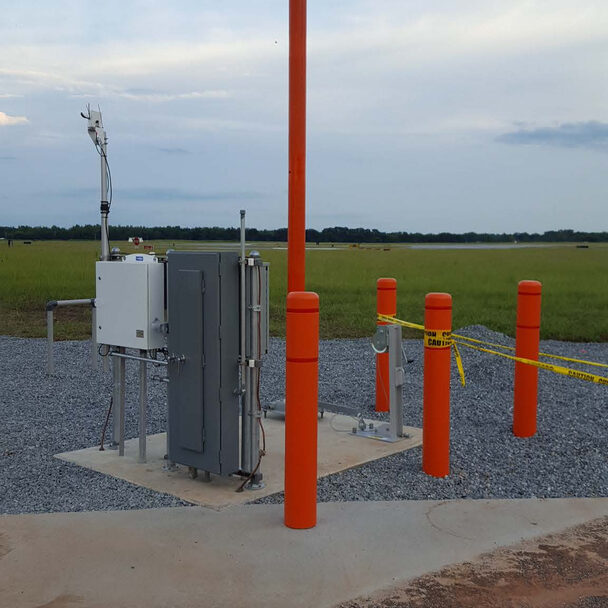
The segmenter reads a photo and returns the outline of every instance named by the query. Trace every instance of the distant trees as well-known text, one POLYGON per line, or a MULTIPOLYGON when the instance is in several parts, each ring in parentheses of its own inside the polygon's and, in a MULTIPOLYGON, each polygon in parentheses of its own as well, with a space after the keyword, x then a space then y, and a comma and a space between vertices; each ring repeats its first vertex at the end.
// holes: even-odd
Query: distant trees
MULTIPOLYGON (((469 232, 460 234, 444 232, 435 234, 431 233, 383 232, 375 229, 334 226, 322 230, 306 229, 306 238, 308 242, 377 243, 463 243, 488 242, 608 242, 608 232, 582 232, 569 229, 547 231, 541 234, 521 232, 511 234, 505 233, 498 234, 469 232)), ((111 240, 125 241, 132 235, 142 236, 146 241, 165 240, 237 241, 239 237, 239 228, 163 226, 165 227, 125 226, 111 225, 111 240)), ((0 237, 24 240, 100 240, 100 225, 86 225, 75 225, 69 228, 36 226, 0 226, 0 237)), ((287 238, 287 228, 271 229, 248 228, 247 239, 253 241, 266 241, 285 242, 287 238)))

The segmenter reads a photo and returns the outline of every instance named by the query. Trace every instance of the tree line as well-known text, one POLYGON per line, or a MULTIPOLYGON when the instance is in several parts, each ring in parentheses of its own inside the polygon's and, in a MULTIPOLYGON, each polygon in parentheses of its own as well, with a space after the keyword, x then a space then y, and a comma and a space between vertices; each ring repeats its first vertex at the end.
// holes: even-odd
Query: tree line
MULTIPOLYGON (((569 229, 553 230, 540 233, 517 232, 513 233, 479 233, 475 232, 457 233, 384 232, 376 229, 339 227, 341 226, 319 229, 306 229, 306 241, 311 242, 373 243, 463 243, 486 242, 499 243, 506 242, 608 242, 608 232, 582 232, 569 229)), ((188 227, 174 226, 152 227, 127 225, 123 226, 112 225, 110 235, 112 241, 125 241, 130 237, 137 236, 149 241, 157 240, 220 241, 238 241, 240 233, 239 228, 209 227, 188 227)), ((0 226, 0 236, 7 239, 22 240, 100 240, 100 225, 73 225, 68 228, 56 226, 47 227, 41 226, 0 226)), ((247 228, 247 237, 248 241, 262 241, 287 242, 287 228, 269 229, 247 228)))

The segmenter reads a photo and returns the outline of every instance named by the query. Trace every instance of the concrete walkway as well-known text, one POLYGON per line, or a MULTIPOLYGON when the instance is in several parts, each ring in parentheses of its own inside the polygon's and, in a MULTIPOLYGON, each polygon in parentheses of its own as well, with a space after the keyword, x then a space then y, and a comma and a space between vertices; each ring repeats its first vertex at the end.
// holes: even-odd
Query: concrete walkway
POLYGON ((608 515, 608 498, 588 499, 369 502, 320 504, 318 527, 305 531, 289 530, 282 525, 282 505, 244 505, 218 511, 197 507, 136 511, 0 516, 0 605, 13 608, 156 607, 326 607, 451 564, 468 560, 483 552, 608 515))

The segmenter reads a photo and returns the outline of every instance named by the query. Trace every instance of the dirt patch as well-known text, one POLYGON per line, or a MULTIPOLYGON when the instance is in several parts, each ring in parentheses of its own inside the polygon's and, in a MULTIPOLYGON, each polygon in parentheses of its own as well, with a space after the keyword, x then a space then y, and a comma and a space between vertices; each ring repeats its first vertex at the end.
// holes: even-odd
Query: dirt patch
POLYGON ((83 599, 85 599, 80 596, 70 595, 62 595, 57 597, 49 602, 35 608, 75 608, 78 606, 82 606, 83 599))
POLYGON ((0 559, 9 553, 13 548, 9 543, 7 535, 0 532, 0 559))
POLYGON ((480 556, 478 560, 451 566, 374 595, 341 604, 340 608, 602 608, 608 608, 608 517, 557 534, 530 540, 517 545, 480 556))

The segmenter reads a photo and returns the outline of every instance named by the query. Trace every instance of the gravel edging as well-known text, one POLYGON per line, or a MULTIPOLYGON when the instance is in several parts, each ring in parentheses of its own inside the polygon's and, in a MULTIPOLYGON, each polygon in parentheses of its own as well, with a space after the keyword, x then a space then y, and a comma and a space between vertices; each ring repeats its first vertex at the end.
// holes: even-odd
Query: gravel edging
MULTIPOLYGON (((511 432, 513 365, 508 361, 463 349, 467 386, 461 388, 453 365, 452 408, 451 475, 445 479, 432 479, 420 471, 420 447, 318 480, 319 501, 362 500, 595 496, 608 496, 608 388, 541 371, 539 387, 539 433, 531 439, 516 439, 511 432)), ((89 342, 59 342, 55 344, 56 374, 48 378, 45 372, 46 340, 0 336, 0 421, 0 513, 96 510, 182 506, 189 503, 55 459, 54 454, 97 444, 111 392, 110 375, 89 369, 89 342)), ((370 339, 321 341, 319 395, 321 400, 346 405, 373 418, 383 417, 373 412, 375 375, 370 339)), ((407 366, 404 396, 404 423, 420 427, 422 420, 422 341, 409 339, 403 343, 412 363, 407 366)), ((263 369, 262 400, 274 400, 284 397, 284 340, 273 338, 263 369)), ((540 348, 553 353, 608 362, 608 344, 547 341, 540 348)), ((165 385, 149 381, 148 433, 163 432, 166 422, 165 385)), ((127 364, 127 438, 137 436, 137 366, 127 364)), ((512 345, 514 340, 481 326, 473 326, 460 331, 472 337, 512 345)), ((282 502, 281 493, 254 502, 282 502)))

